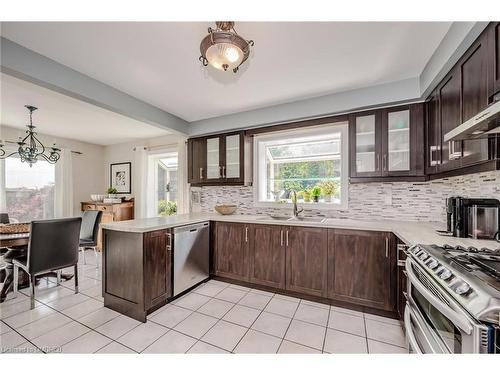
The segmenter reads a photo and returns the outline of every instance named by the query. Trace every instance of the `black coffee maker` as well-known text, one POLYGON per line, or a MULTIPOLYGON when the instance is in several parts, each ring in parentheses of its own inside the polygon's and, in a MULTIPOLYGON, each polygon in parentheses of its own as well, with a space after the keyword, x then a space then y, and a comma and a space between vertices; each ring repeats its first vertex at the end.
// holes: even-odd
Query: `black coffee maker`
POLYGON ((458 197, 454 196, 446 199, 446 204, 447 226, 447 232, 452 234, 455 237, 466 237, 464 232, 463 223, 463 217, 462 210, 463 208, 462 197, 458 197))

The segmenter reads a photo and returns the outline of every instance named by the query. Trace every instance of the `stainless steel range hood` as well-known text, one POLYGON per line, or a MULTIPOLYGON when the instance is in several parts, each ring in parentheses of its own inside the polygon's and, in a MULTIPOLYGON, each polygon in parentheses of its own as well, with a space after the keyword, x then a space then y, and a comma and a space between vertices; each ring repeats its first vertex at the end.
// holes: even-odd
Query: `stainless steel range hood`
POLYGON ((492 134, 500 133, 500 101, 496 101, 478 114, 460 125, 444 135, 444 142, 481 138, 486 138, 492 134))

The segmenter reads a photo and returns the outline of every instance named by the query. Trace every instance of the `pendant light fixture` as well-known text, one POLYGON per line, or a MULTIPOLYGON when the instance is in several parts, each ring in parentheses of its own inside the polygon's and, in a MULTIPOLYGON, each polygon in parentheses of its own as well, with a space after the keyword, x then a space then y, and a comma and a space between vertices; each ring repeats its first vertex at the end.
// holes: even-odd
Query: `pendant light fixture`
POLYGON ((3 150, 4 145, 2 141, 0 141, 0 159, 4 159, 11 156, 19 155, 21 162, 27 162, 30 167, 40 159, 42 159, 54 165, 59 159, 61 150, 55 147, 55 144, 51 147, 47 149, 36 136, 37 132, 34 132, 35 127, 32 121, 32 113, 39 108, 29 105, 25 105, 29 112, 30 122, 27 126, 26 136, 22 139, 20 137, 19 141, 10 143, 17 143, 18 147, 16 151, 6 155, 4 148, 3 150))
POLYGON ((231 70, 235 73, 239 70, 239 66, 246 61, 249 55, 251 46, 255 46, 252 40, 246 40, 234 31, 234 21, 216 21, 216 29, 208 28, 208 35, 201 41, 200 48, 201 55, 199 59, 205 67, 210 65, 219 70, 226 71, 231 70))

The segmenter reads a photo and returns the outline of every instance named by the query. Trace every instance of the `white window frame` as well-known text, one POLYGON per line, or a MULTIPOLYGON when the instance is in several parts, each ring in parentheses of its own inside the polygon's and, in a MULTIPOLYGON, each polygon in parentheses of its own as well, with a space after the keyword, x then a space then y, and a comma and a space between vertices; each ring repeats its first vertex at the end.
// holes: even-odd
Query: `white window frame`
POLYGON ((340 185, 341 203, 316 203, 312 202, 308 203, 299 203, 306 209, 339 210, 346 210, 348 207, 348 185, 349 181, 348 176, 349 161, 348 138, 348 122, 336 122, 318 126, 276 132, 254 136, 253 153, 253 174, 254 178, 253 185, 253 193, 254 205, 258 207, 280 208, 291 208, 293 203, 283 203, 263 201, 259 201, 259 189, 266 189, 266 179, 264 175, 266 171, 265 142, 283 140, 283 138, 302 137, 309 135, 319 136, 331 134, 333 132, 339 132, 341 139, 341 166, 340 185))

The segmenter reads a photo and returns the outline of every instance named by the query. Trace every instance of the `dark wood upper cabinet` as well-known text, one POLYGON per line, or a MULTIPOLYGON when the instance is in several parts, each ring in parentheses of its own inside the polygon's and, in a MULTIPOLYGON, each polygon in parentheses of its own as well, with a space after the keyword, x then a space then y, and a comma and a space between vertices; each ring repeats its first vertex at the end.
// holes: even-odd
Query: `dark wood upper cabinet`
POLYGON ((396 288, 394 239, 392 233, 365 231, 328 229, 328 297, 334 299, 390 311, 395 310, 396 288))
POLYGON ((409 177, 424 176, 425 162, 422 150, 424 146, 424 103, 420 103, 357 113, 350 115, 349 122, 350 158, 350 176, 352 182, 379 179, 390 177, 409 177))
POLYGON ((382 169, 381 165, 382 151, 381 111, 367 111, 349 115, 349 146, 350 152, 350 177, 354 178, 371 177, 378 177, 382 176, 382 169))
POLYGON ((426 135, 425 139, 426 147, 425 161, 426 165, 425 170, 425 174, 434 174, 438 172, 438 167, 441 162, 441 133, 439 99, 439 95, 436 89, 434 90, 426 102, 426 135))
POLYGON ((444 142, 444 135, 458 126, 461 122, 461 102, 460 75, 459 71, 455 69, 443 80, 442 84, 438 87, 439 103, 440 112, 439 113, 439 119, 441 131, 440 137, 441 149, 441 157, 438 171, 444 171, 461 167, 462 149, 462 142, 458 141, 444 142))
POLYGON ((244 147, 245 148, 243 132, 235 132, 226 134, 188 139, 188 182, 194 185, 222 185, 226 184, 231 185, 244 184, 245 172, 244 147))
POLYGON ((203 138, 197 138, 193 139, 188 139, 188 182, 192 184, 199 184, 205 181, 206 177, 206 162, 205 158, 206 152, 206 140, 203 138))
MULTIPOLYGON (((460 63, 461 87, 462 111, 461 122, 464 122, 471 118, 487 107, 489 103, 488 86, 489 79, 488 74, 488 43, 487 39, 488 33, 484 32, 473 44, 462 58, 460 63)), ((463 140, 463 153, 462 166, 472 165, 489 160, 489 145, 487 139, 478 139, 474 140, 463 140)))
POLYGON ((286 227, 275 225, 252 225, 250 232, 250 257, 249 261, 250 277, 250 282, 257 284, 264 285, 280 289, 285 289, 286 249, 285 237, 286 227))
POLYGON ((488 95, 491 100, 496 94, 500 92, 500 22, 492 22, 488 27, 487 36, 488 50, 487 54, 488 66, 488 95))
POLYGON ((214 264, 214 271, 217 276, 227 277, 243 281, 248 281, 249 277, 249 237, 250 225, 246 224, 235 223, 217 222, 215 225, 215 237, 214 264))
POLYGON ((304 293, 317 296, 327 297, 327 272, 328 238, 327 229, 320 228, 288 227, 285 234, 287 267, 286 268, 286 290, 304 293))

